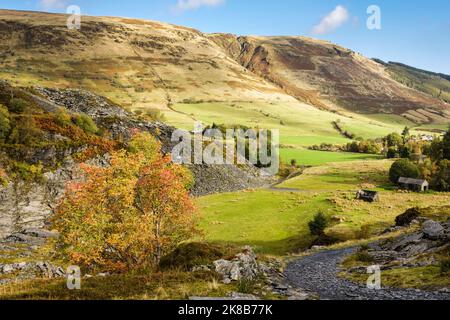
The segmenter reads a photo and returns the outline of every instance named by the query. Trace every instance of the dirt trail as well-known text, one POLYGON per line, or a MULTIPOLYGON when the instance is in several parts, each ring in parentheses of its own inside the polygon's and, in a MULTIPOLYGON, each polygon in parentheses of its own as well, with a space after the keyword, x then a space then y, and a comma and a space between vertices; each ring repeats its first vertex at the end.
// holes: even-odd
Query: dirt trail
POLYGON ((384 288, 380 290, 372 290, 363 285, 357 284, 342 278, 338 277, 339 269, 338 264, 348 255, 354 252, 355 248, 324 251, 307 256, 291 263, 287 267, 285 273, 289 282, 293 287, 308 291, 319 295, 320 299, 327 300, 450 300, 450 293, 438 292, 429 292, 412 289, 400 289, 384 288))

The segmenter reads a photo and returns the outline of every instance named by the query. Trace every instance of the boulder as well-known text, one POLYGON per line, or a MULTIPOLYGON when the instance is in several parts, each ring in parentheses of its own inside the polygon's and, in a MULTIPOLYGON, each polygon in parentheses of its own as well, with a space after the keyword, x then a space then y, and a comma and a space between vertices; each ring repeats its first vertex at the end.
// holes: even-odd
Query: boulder
POLYGON ((422 224, 422 234, 423 232, 425 238, 427 238, 431 240, 438 240, 441 235, 444 234, 445 229, 444 228, 441 224, 435 221, 431 220, 428 220, 422 224))
POLYGON ((215 271, 222 276, 224 283, 229 283, 232 281, 239 281, 243 279, 253 279, 260 273, 259 266, 256 260, 256 256, 253 251, 250 247, 245 247, 243 252, 235 256, 231 261, 222 259, 220 260, 214 261, 215 271))

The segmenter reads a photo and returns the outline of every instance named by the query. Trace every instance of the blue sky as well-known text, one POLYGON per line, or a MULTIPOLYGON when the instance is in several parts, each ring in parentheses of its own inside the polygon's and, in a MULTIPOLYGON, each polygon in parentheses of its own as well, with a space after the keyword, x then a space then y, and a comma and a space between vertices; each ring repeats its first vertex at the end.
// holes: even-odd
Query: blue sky
POLYGON ((67 5, 79 5, 83 15, 123 16, 157 20, 192 27, 205 32, 225 32, 243 35, 304 35, 328 40, 362 53, 369 57, 376 57, 385 60, 401 62, 424 69, 450 74, 450 0, 412 0, 408 1, 400 0, 250 0, 98 0, 0 0, 0 8, 60 12, 64 12, 67 5), (377 5, 381 10, 381 30, 367 30, 366 21, 369 16, 366 11, 369 5, 377 5))

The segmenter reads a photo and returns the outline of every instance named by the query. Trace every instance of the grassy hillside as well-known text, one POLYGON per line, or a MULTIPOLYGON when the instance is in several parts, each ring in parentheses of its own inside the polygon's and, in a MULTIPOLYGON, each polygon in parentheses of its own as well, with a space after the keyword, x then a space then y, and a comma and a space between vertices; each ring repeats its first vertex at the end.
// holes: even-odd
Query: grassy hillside
POLYGON ((424 207, 449 205, 450 193, 428 193, 424 194, 396 192, 388 181, 388 170, 392 161, 383 160, 381 161, 359 161, 347 163, 336 163, 307 169, 304 174, 270 190, 258 190, 220 195, 215 195, 199 198, 197 202, 202 213, 201 226, 205 234, 205 241, 213 242, 254 245, 260 252, 269 254, 282 255, 307 248, 313 239, 310 234, 307 224, 319 210, 323 210, 333 223, 327 230, 327 234, 342 241, 354 239, 365 239, 381 231, 394 224, 395 217, 413 206, 424 207), (371 204, 355 200, 355 192, 362 188, 370 188, 380 191, 381 202, 371 204), (339 221, 332 219, 336 217, 339 221))
MULTIPOLYGON (((351 117, 354 113, 369 114, 403 115, 418 123, 445 122, 450 118, 448 105, 439 100, 403 86, 392 80, 382 66, 351 51, 330 43, 301 37, 240 37, 218 34, 209 35, 193 29, 158 22, 132 19, 104 17, 83 17, 83 28, 78 32, 70 32, 66 27, 66 16, 54 14, 0 10, 0 77, 25 86, 37 85, 64 88, 83 88, 104 96, 130 110, 148 111, 154 109, 161 110, 171 124, 181 124, 192 120, 191 113, 196 113, 199 106, 216 105, 218 110, 220 105, 249 102, 263 105, 304 107, 298 100, 320 109, 344 113, 351 117)), ((296 125, 313 121, 312 116, 323 117, 325 121, 315 128, 330 131, 328 118, 334 118, 333 113, 303 114, 294 111, 291 119, 296 125)), ((223 115, 213 114, 217 122, 228 120, 226 109, 223 115)), ((253 115, 249 114, 245 121, 251 121, 253 115)), ((308 136, 319 135, 309 130, 308 136)), ((279 110, 280 115, 285 114, 286 110, 279 110)), ((238 112, 235 117, 244 118, 238 112)))
POLYGON ((395 80, 409 87, 425 93, 435 98, 440 99, 445 102, 450 103, 450 76, 443 74, 435 73, 419 69, 395 62, 389 62, 387 65, 387 70, 395 80))
POLYGON ((239 62, 249 70, 280 86, 287 92, 298 99, 321 109, 332 110, 344 109, 363 114, 385 113, 401 115, 416 122, 440 122, 449 117, 450 106, 440 100, 404 86, 393 80, 383 66, 350 50, 328 42, 302 37, 240 37, 234 40, 228 35, 215 35, 210 37, 229 52, 230 56, 239 62), (241 47, 240 51, 236 50, 237 45, 241 47))

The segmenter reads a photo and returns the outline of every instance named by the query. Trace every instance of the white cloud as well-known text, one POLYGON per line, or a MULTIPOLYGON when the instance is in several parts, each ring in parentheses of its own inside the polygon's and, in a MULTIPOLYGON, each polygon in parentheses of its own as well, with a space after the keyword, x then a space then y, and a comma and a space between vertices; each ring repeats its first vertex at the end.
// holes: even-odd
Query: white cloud
POLYGON ((184 11, 197 9, 201 7, 213 7, 218 6, 224 3, 225 3, 226 0, 178 0, 178 2, 175 8, 178 11, 184 11))
POLYGON ((320 23, 314 27, 312 33, 316 35, 326 34, 333 31, 337 29, 343 25, 349 20, 350 16, 349 12, 344 6, 338 5, 335 9, 322 19, 320 23))
POLYGON ((68 1, 69 0, 40 0, 39 2, 39 6, 44 9, 50 10, 51 9, 62 9, 67 5, 68 1))

